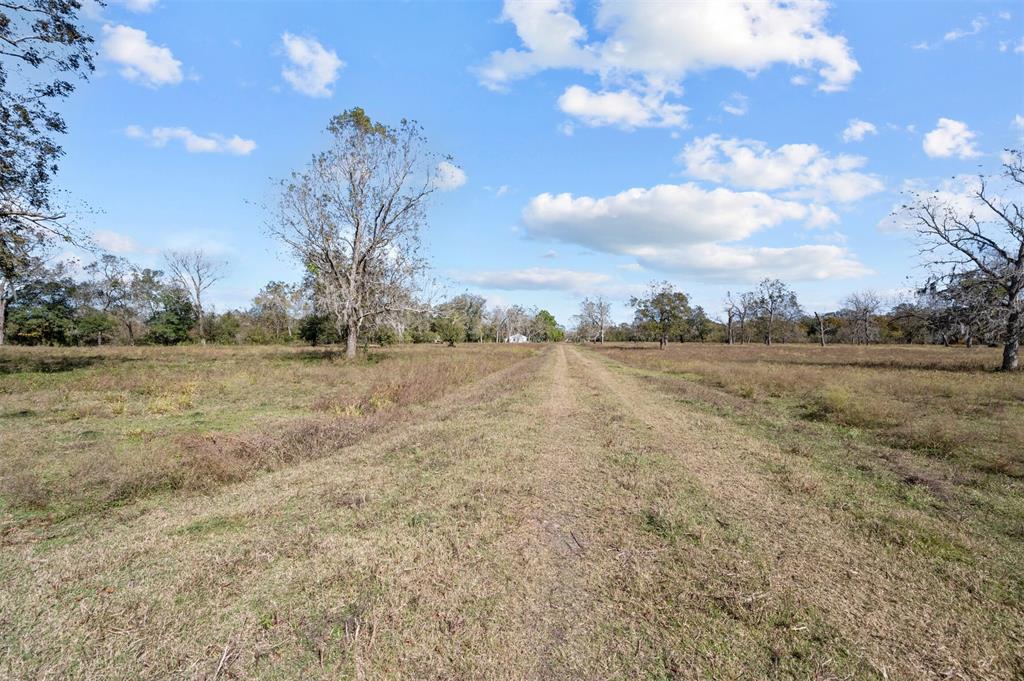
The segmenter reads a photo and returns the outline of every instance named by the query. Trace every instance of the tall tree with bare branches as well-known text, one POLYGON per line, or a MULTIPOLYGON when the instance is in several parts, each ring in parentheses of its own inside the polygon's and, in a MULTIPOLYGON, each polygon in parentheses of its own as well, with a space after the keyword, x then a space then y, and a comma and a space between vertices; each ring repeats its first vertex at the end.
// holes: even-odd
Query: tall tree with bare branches
POLYGON ((865 291, 852 293, 844 299, 841 315, 849 322, 852 331, 851 336, 855 343, 866 344, 879 341, 879 331, 875 320, 882 306, 882 300, 875 291, 867 290, 865 291))
POLYGON ((314 157, 308 166, 281 183, 279 204, 269 229, 312 274, 316 307, 332 319, 339 334, 347 337, 346 355, 355 357, 360 330, 375 319, 415 306, 414 292, 417 279, 426 269, 426 261, 420 254, 420 232, 425 223, 427 202, 436 187, 435 179, 438 157, 427 150, 425 138, 418 123, 403 119, 396 128, 374 121, 359 107, 334 117, 327 128, 332 138, 330 148, 314 157))
POLYGON ((578 335, 587 340, 603 343, 606 330, 610 322, 611 303, 601 295, 593 299, 588 297, 583 299, 580 304, 580 313, 576 315, 578 335))
POLYGON ((205 310, 203 303, 207 290, 223 277, 225 264, 211 259, 199 249, 189 251, 174 251, 167 253, 165 257, 170 275, 174 280, 188 295, 197 315, 197 334, 202 344, 206 344, 207 338, 204 319, 205 310))
POLYGON ((985 298, 995 300, 995 308, 1003 319, 1003 351, 1001 368, 1004 372, 1019 369, 1019 348, 1024 329, 1024 153, 1020 150, 1007 150, 1000 179, 981 175, 976 186, 969 194, 975 205, 968 210, 937 194, 913 194, 902 209, 922 240, 921 251, 933 269, 933 279, 962 284, 966 273, 971 285, 985 291, 985 298), (1004 181, 998 192, 991 189, 993 179, 1004 181))
POLYGON ((768 346, 773 345, 775 325, 779 320, 790 320, 799 316, 801 312, 795 293, 782 280, 765 278, 759 284, 754 293, 753 309, 760 318, 764 326, 765 342, 768 346))

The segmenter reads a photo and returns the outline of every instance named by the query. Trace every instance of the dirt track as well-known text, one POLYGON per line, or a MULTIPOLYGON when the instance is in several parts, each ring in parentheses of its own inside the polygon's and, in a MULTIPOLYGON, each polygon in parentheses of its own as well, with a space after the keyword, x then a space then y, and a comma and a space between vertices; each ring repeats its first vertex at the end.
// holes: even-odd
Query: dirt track
POLYGON ((0 565, 7 586, 0 598, 4 675, 16 677, 145 677, 571 678, 749 678, 779 676, 834 678, 1008 678, 1020 668, 1012 633, 993 626, 971 598, 971 571, 953 566, 942 580, 906 551, 881 546, 846 517, 827 475, 721 417, 694 409, 648 383, 643 375, 576 348, 559 344, 443 403, 419 422, 329 457, 232 486, 207 497, 144 501, 72 530, 82 540, 45 547, 31 541, 3 550, 0 565))

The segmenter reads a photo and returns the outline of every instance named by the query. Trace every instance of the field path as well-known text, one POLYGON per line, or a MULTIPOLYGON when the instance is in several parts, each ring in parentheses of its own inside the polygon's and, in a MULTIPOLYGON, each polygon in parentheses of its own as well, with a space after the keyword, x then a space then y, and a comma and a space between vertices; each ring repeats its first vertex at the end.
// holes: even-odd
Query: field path
POLYGON ((208 495, 154 497, 50 535, 0 548, 0 676, 7 678, 584 678, 1006 678, 1018 663, 1004 631, 989 626, 952 570, 948 597, 924 604, 914 594, 921 585, 939 579, 907 553, 882 550, 815 491, 828 483, 798 460, 725 418, 704 413, 655 388, 638 373, 587 351, 559 343, 426 409, 421 419, 319 459, 232 485, 208 495), (927 645, 933 631, 941 631, 944 646, 927 645))

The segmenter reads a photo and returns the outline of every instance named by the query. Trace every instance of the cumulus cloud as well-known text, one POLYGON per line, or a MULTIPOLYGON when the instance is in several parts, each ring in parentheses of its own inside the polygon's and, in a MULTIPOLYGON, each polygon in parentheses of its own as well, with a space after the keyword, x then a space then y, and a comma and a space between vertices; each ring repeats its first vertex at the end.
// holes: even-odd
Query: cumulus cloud
POLYGON ((284 53, 289 63, 282 68, 282 76, 297 92, 312 97, 330 97, 333 93, 331 86, 337 79, 339 73, 345 64, 334 51, 326 48, 314 38, 297 36, 286 32, 281 36, 284 53))
POLYGON ((561 269, 534 267, 532 268, 498 271, 485 271, 462 273, 457 276, 462 282, 484 288, 508 290, 561 290, 583 292, 591 290, 598 286, 608 283, 611 279, 608 275, 597 273, 561 269))
POLYGON ((155 127, 148 131, 139 126, 133 125, 125 129, 125 135, 131 138, 145 140, 157 147, 165 147, 169 142, 176 140, 180 141, 189 153, 223 153, 243 156, 249 154, 257 148, 256 142, 233 135, 229 137, 216 134, 204 136, 195 133, 187 127, 155 127))
POLYGON ((862 141, 866 135, 873 135, 877 134, 877 129, 875 125, 869 122, 858 119, 851 119, 841 135, 844 142, 862 141))
POLYGON ((451 191, 464 185, 468 179, 466 173, 459 167, 447 161, 442 161, 437 165, 433 183, 436 188, 442 191, 451 191))
MULTIPOLYGON (((824 26, 829 5, 819 0, 795 3, 776 1, 751 3, 728 0, 710 2, 632 3, 604 0, 598 4, 595 27, 599 37, 593 40, 577 18, 570 0, 505 0, 501 19, 514 25, 522 47, 496 51, 476 71, 482 85, 501 91, 514 81, 547 69, 575 69, 598 77, 602 85, 601 91, 569 88, 563 96, 566 104, 583 111, 582 118, 594 124, 681 125, 683 121, 679 104, 667 101, 668 96, 681 94, 680 82, 691 73, 729 67, 752 75, 775 64, 786 64, 805 70, 817 70, 820 90, 830 92, 845 89, 860 69, 843 37, 830 34, 824 26)), ((733 103, 728 106, 739 111, 745 107, 733 103)))
POLYGON ((578 118, 591 127, 606 126, 616 126, 626 129, 641 127, 668 127, 685 126, 686 106, 665 102, 666 93, 654 91, 643 93, 627 89, 612 91, 593 92, 587 88, 579 85, 573 85, 566 89, 557 102, 559 107, 563 112, 578 118))
POLYGON ((762 228, 776 225, 786 220, 803 220, 810 215, 809 209, 804 204, 776 199, 761 192, 737 192, 722 188, 707 190, 692 183, 677 185, 658 185, 649 189, 633 188, 611 196, 598 198, 546 193, 534 197, 524 209, 523 220, 530 235, 578 244, 604 252, 632 254, 637 246, 678 246, 713 241, 733 241, 745 238, 762 228))
POLYGON ((571 243, 609 254, 632 256, 639 267, 724 280, 755 279, 765 276, 784 276, 792 280, 855 277, 870 271, 843 247, 832 245, 802 245, 790 247, 759 247, 737 244, 761 231, 792 221, 801 221, 811 227, 824 227, 839 220, 829 207, 781 199, 759 191, 736 191, 722 187, 707 189, 693 183, 630 189, 604 198, 544 193, 533 198, 524 209, 522 221, 530 237, 571 243))
POLYGON ((884 186, 879 177, 856 171, 866 163, 865 157, 842 154, 832 157, 814 144, 785 144, 773 150, 762 142, 754 140, 724 139, 717 135, 711 135, 691 141, 679 156, 687 174, 698 179, 727 183, 733 186, 764 191, 786 190, 787 198, 812 198, 820 201, 829 200, 851 202, 882 190, 884 186))
POLYGON ((140 82, 150 87, 180 83, 183 78, 181 64, 173 55, 169 48, 155 45, 149 40, 146 32, 124 25, 104 25, 102 28, 103 38, 101 47, 104 58, 121 65, 120 74, 127 79, 140 82))
POLYGON ((599 62, 596 54, 580 44, 587 36, 587 31, 574 17, 572 3, 568 0, 506 0, 500 20, 513 24, 524 49, 509 49, 491 53, 488 62, 477 70, 480 82, 490 89, 504 90, 510 82, 549 68, 578 68, 589 70, 596 68, 599 62))
POLYGON ((947 118, 939 118, 936 128, 925 135, 923 141, 923 149, 928 156, 934 158, 946 158, 955 156, 961 159, 977 158, 980 154, 974 145, 976 134, 968 128, 967 123, 947 118))
POLYGON ((718 244, 702 244, 684 249, 643 248, 634 253, 641 264, 658 269, 681 272, 708 280, 731 281, 740 280, 755 281, 768 277, 777 277, 789 280, 817 280, 854 278, 871 274, 871 270, 858 261, 848 250, 840 246, 819 244, 788 247, 737 247, 718 244))

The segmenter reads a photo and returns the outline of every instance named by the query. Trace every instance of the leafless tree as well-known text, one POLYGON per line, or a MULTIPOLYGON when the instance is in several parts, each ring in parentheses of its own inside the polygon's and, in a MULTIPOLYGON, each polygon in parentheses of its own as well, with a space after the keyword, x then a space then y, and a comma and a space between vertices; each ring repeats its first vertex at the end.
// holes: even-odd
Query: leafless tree
POLYGON ((281 240, 313 275, 316 308, 333 318, 338 333, 347 337, 346 356, 355 357, 360 329, 378 317, 390 315, 415 305, 414 291, 417 278, 426 270, 426 262, 420 255, 420 232, 424 224, 427 201, 435 189, 436 157, 428 152, 420 126, 404 119, 396 129, 373 121, 358 107, 333 118, 328 128, 333 140, 328 150, 315 156, 309 166, 282 183, 277 213, 269 228, 272 235, 281 240))
POLYGON ((800 314, 800 308, 796 298, 796 294, 783 282, 777 279, 769 279, 765 278, 758 286, 754 294, 754 309, 765 325, 765 343, 770 346, 773 342, 773 333, 777 320, 786 320, 794 318, 800 314))
POLYGON ((757 309, 758 297, 756 292, 751 291, 741 294, 736 304, 736 316, 739 321, 739 325, 740 339, 742 343, 749 343, 749 331, 748 322, 755 313, 757 309))
POLYGON ((576 317, 578 335, 586 340, 604 342, 605 333, 610 321, 611 303, 601 296, 592 299, 584 298, 580 305, 580 312, 576 317))
POLYGON ((726 335, 730 346, 736 342, 736 335, 732 328, 732 325, 739 311, 739 306, 732 298, 732 293, 730 292, 725 294, 725 311, 726 325, 725 323, 726 335))
POLYGON ((199 249, 189 251, 169 251, 165 256, 169 272, 174 281, 186 291, 197 314, 197 333, 201 343, 206 344, 206 331, 204 323, 204 297, 210 287, 223 278, 225 263, 212 260, 199 249))
POLYGON ((1024 216, 1024 153, 1020 150, 1007 150, 1002 175, 1005 185, 1000 193, 990 190, 991 178, 980 177, 976 188, 970 194, 975 206, 968 211, 936 194, 913 194, 903 209, 922 239, 921 251, 935 270, 937 279, 955 280, 969 273, 976 286, 982 288, 1004 316, 1002 371, 1012 371, 1019 367, 1019 347, 1024 328, 1024 216))
POLYGON ((815 311, 814 314, 819 335, 819 340, 821 347, 826 347, 826 332, 824 324, 827 315, 823 315, 815 311))
POLYGON ((842 303, 843 307, 842 316, 846 318, 851 326, 852 336, 855 343, 866 344, 879 340, 879 331, 874 321, 882 306, 882 299, 873 291, 868 290, 851 294, 842 303))

